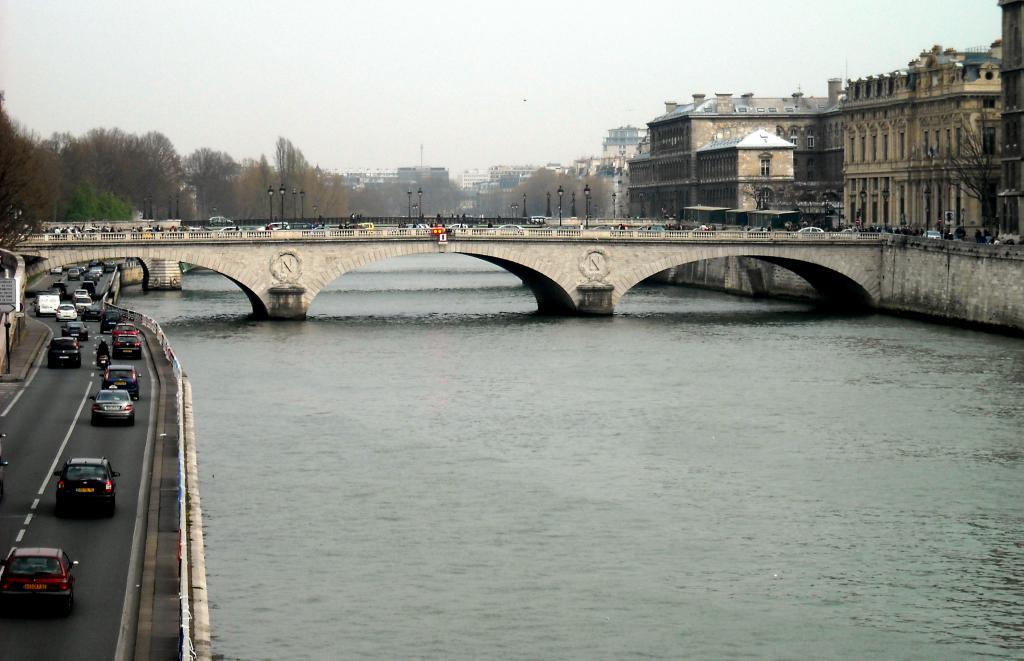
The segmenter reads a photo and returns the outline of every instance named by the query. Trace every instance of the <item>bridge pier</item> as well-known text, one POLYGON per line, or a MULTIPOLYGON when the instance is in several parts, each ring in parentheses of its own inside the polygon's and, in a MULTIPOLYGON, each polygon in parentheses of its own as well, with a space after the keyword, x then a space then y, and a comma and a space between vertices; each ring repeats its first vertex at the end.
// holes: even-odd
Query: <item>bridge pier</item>
POLYGON ((170 260, 160 259, 151 259, 147 261, 149 278, 146 284, 146 289, 153 290, 181 290, 181 272, 179 262, 170 260))
POLYGON ((612 315, 614 311, 613 297, 614 285, 596 282, 590 282, 577 286, 577 312, 582 315, 612 315))
POLYGON ((267 292, 268 299, 266 303, 267 315, 269 319, 282 320, 302 320, 306 318, 308 308, 304 300, 306 289, 300 286, 292 285, 284 285, 270 288, 267 292))

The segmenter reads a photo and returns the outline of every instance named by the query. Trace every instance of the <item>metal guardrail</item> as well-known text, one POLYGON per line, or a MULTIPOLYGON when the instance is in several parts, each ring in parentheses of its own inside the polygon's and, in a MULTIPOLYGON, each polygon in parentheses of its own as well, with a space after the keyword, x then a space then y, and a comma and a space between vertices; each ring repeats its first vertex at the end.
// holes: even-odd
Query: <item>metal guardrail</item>
MULTIPOLYGON (((589 240, 661 242, 701 242, 714 241, 759 243, 828 242, 880 243, 892 235, 868 232, 857 232, 713 231, 691 230, 687 231, 627 229, 596 230, 573 228, 551 228, 512 227, 508 228, 475 228, 451 230, 447 233, 450 240, 530 239, 535 240, 589 240)), ((29 237, 20 247, 39 247, 58 244, 93 245, 107 243, 115 244, 164 243, 201 243, 220 242, 233 244, 254 241, 292 242, 297 241, 324 241, 437 239, 430 228, 380 228, 372 229, 275 230, 254 230, 234 232, 202 231, 85 233, 69 234, 40 234, 29 237)))

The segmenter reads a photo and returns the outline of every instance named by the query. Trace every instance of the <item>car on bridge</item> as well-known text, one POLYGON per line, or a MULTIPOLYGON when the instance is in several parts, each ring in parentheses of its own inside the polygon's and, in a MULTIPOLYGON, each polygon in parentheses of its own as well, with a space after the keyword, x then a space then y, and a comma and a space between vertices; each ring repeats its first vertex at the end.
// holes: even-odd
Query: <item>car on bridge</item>
POLYGON ((113 516, 116 508, 116 483, 114 478, 119 476, 106 458, 71 458, 66 461, 61 469, 53 472, 59 479, 56 486, 56 515, 61 516, 66 515, 73 506, 100 507, 106 516, 113 516))
POLYGON ((6 558, 0 564, 0 607, 7 608, 15 604, 23 606, 29 603, 56 605, 62 615, 70 615, 73 606, 75 577, 73 571, 79 562, 72 561, 63 549, 40 547, 13 547, 6 558))
POLYGON ((52 368, 64 366, 79 368, 81 367, 81 359, 80 344, 78 340, 70 337, 62 337, 60 338, 53 338, 50 342, 47 354, 47 367, 52 368))
POLYGON ((61 328, 61 333, 62 337, 66 337, 73 338, 80 341, 88 341, 89 337, 89 333, 87 325, 81 321, 68 321, 63 324, 61 328))
POLYGON ((521 235, 525 233, 524 227, 517 225, 502 225, 502 226, 497 227, 499 234, 512 234, 521 235))
POLYGON ((91 425, 96 426, 109 422, 121 422, 133 427, 135 420, 135 409, 130 392, 114 387, 111 389, 101 390, 91 397, 94 401, 91 410, 91 425))
POLYGON ((799 229, 796 234, 803 234, 824 233, 824 230, 818 227, 814 226, 810 226, 799 229))

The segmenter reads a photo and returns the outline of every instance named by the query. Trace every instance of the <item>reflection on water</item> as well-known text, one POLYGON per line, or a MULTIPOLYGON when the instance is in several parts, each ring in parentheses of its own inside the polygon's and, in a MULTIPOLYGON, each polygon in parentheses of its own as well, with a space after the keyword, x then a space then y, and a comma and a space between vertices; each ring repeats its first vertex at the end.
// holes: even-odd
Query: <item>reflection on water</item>
POLYGON ((210 273, 188 274, 183 292, 134 293, 127 301, 163 321, 194 383, 215 646, 227 659, 961 658, 972 656, 1019 658, 1024 652, 1024 538, 1022 369, 1024 342, 883 316, 834 317, 800 303, 753 300, 673 287, 643 286, 627 295, 610 319, 538 317, 533 298, 513 276, 469 258, 420 256, 387 262, 344 276, 316 297, 307 322, 263 323, 248 321, 249 302, 229 281, 210 273))

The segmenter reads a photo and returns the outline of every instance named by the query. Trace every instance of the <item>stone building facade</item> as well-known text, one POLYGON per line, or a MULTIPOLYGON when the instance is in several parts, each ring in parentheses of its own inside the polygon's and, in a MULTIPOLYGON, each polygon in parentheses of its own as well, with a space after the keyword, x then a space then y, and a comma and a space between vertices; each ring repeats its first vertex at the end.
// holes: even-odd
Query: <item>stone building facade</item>
POLYGON ((936 46, 909 63, 906 69, 849 81, 842 110, 845 140, 844 160, 846 216, 868 226, 907 226, 948 231, 959 225, 969 230, 994 225, 999 173, 1000 75, 1001 41, 989 48, 959 51, 936 46))
POLYGON ((1002 177, 999 196, 1001 232, 1019 235, 1024 227, 1021 217, 1023 211, 1021 197, 1024 193, 1024 145, 1021 140, 1024 129, 1024 57, 1024 0, 1000 0, 999 4, 1002 9, 1002 23, 1003 47, 1001 73, 1003 110, 1002 119, 1002 177))
POLYGON ((697 184, 698 195, 703 204, 711 207, 769 209, 779 195, 784 199, 793 197, 795 147, 793 143, 764 129, 758 129, 748 135, 713 141, 697 150, 697 184))
POLYGON ((637 157, 629 162, 630 181, 628 206, 630 215, 680 217, 683 207, 712 204, 707 195, 721 195, 720 186, 702 181, 698 160, 699 151, 713 143, 742 138, 761 128, 792 143, 793 181, 780 190, 770 182, 771 209, 800 209, 809 214, 823 214, 842 199, 843 128, 840 110, 841 80, 829 80, 827 97, 805 97, 800 91, 788 97, 756 97, 750 93, 735 97, 730 93, 718 93, 712 99, 697 93, 689 104, 666 103, 666 112, 648 123, 648 138, 637 157))

